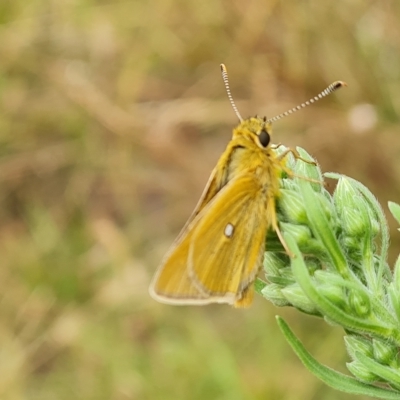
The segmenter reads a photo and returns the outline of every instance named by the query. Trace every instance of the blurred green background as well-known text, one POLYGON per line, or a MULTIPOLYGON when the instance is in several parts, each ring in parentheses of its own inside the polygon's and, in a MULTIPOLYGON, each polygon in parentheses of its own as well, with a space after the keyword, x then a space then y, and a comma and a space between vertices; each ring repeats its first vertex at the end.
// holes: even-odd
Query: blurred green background
MULTIPOLYGON (((149 298, 147 287, 158 263, 194 207, 214 165, 229 140, 237 120, 226 97, 218 64, 227 64, 233 96, 242 115, 276 115, 318 93, 337 78, 346 81, 349 87, 274 125, 274 141, 290 146, 301 145, 319 160, 323 170, 347 174, 369 186, 385 207, 388 200, 399 201, 400 153, 400 3, 396 1, 372 1, 216 0, 212 1, 180 0, 129 1, 83 0, 1 0, 0 5, 0 249, 0 398, 53 400, 198 399, 238 400, 245 399, 351 399, 324 386, 303 368, 279 333, 273 316, 282 314, 317 359, 344 372, 346 357, 341 330, 290 309, 277 309, 258 296, 249 310, 235 310, 228 306, 176 307, 162 305, 149 298)), ((399 252, 398 234, 390 217, 392 236, 391 261, 399 252)))

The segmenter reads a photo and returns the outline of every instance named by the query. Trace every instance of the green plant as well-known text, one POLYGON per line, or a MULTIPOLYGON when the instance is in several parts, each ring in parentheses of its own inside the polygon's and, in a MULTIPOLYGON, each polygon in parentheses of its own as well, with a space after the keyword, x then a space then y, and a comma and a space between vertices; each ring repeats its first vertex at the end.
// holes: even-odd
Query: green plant
MULTIPOLYGON (((292 306, 306 313, 324 318, 328 323, 342 326, 346 333, 345 344, 352 361, 346 364, 353 377, 345 375, 318 363, 307 351, 282 318, 278 317, 278 323, 286 339, 306 367, 320 379, 335 389, 354 394, 362 394, 384 399, 398 399, 400 395, 400 370, 398 354, 400 346, 400 257, 392 272, 387 261, 389 242, 389 231, 383 211, 377 200, 365 186, 353 179, 333 173, 328 173, 323 176, 338 180, 333 196, 323 186, 309 180, 323 180, 319 167, 291 159, 289 164, 296 176, 292 179, 282 179, 282 194, 278 204, 282 231, 287 244, 295 256, 290 258, 280 250, 276 239, 270 238, 265 260, 266 283, 258 281, 257 290, 266 298, 278 306, 292 306)), ((400 206, 390 202, 389 207, 394 217, 400 222, 400 206)), ((312 159, 303 149, 298 149, 302 157, 312 159)))

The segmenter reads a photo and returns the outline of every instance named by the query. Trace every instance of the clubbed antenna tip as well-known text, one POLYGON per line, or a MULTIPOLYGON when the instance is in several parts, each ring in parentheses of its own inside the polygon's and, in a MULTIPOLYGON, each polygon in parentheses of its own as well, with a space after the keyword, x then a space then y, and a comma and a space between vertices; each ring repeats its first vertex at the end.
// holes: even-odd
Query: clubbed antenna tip
POLYGON ((228 77, 227 70, 224 64, 220 64, 222 76, 225 86, 228 97, 231 104, 236 115, 240 121, 241 123, 243 120, 233 100, 230 90, 228 77))
POLYGON ((291 109, 272 118, 268 119, 267 123, 268 122, 272 122, 276 121, 297 111, 308 106, 325 97, 335 91, 348 85, 345 82, 341 81, 336 81, 331 84, 324 90, 316 96, 305 102, 291 109))

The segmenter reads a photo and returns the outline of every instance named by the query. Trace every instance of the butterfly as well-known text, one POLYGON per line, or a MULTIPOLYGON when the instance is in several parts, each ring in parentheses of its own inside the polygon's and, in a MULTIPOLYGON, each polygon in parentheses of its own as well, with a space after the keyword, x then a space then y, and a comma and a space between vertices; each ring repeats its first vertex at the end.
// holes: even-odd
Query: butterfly
POLYGON ((233 132, 232 138, 213 170, 201 197, 195 209, 164 258, 152 281, 149 291, 153 298, 164 303, 178 305, 201 305, 213 303, 227 303, 237 307, 247 307, 251 304, 254 294, 254 282, 263 262, 267 230, 273 229, 277 234, 286 252, 290 254, 279 228, 276 207, 276 202, 280 192, 280 179, 284 171, 289 177, 294 175, 286 165, 286 157, 290 152, 297 159, 308 163, 293 149, 287 149, 279 154, 275 151, 279 147, 271 144, 273 122, 302 108, 346 85, 343 81, 334 82, 317 96, 294 108, 271 119, 256 117, 245 119, 241 117, 231 95, 226 67, 221 63, 222 75, 230 102, 240 122, 233 132))

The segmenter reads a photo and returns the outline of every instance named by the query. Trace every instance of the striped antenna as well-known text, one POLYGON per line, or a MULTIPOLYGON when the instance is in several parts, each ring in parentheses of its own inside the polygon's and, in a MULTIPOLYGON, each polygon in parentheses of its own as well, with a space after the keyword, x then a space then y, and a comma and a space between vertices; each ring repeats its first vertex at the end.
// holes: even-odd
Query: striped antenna
POLYGON ((276 121, 297 111, 310 105, 323 98, 342 87, 347 86, 346 82, 340 81, 336 81, 327 87, 326 89, 316 96, 305 102, 287 111, 267 120, 270 123, 276 121))
POLYGON ((224 64, 220 64, 222 76, 226 90, 229 100, 231 104, 236 115, 240 121, 241 122, 243 122, 243 119, 240 114, 233 100, 230 89, 229 84, 228 76, 226 67, 224 64))

